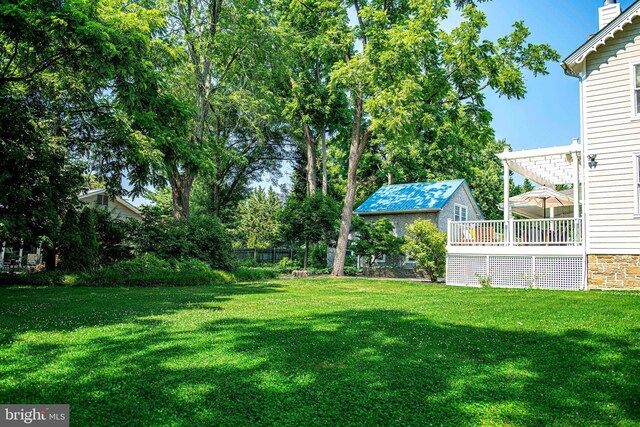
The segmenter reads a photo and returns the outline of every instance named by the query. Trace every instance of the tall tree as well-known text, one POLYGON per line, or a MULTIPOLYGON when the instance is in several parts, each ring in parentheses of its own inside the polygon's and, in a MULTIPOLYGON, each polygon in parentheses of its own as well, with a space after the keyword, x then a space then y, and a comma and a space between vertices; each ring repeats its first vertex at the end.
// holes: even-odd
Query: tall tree
POLYGON ((278 241, 280 233, 280 224, 279 219, 282 206, 280 201, 272 188, 266 191, 261 187, 257 187, 248 198, 241 203, 238 208, 239 232, 243 239, 242 243, 244 247, 251 248, 266 248, 274 246, 278 241))
POLYGON ((368 144, 372 141, 384 144, 385 151, 398 147, 410 145, 423 136, 424 129, 446 134, 448 121, 441 119, 447 115, 464 114, 468 119, 459 124, 487 121, 490 117, 484 106, 483 90, 492 88, 498 95, 521 99, 526 93, 523 73, 526 69, 535 75, 547 73, 546 62, 558 59, 558 54, 547 45, 528 44, 529 31, 522 22, 516 22, 512 33, 493 42, 479 39, 481 32, 487 25, 485 17, 475 6, 473 0, 456 0, 455 5, 462 10, 462 23, 449 33, 441 29, 441 23, 448 17, 449 0, 403 0, 397 1, 353 0, 352 6, 357 14, 357 24, 353 30, 362 48, 356 53, 345 52, 344 61, 332 72, 331 83, 333 88, 350 92, 353 118, 349 151, 346 192, 333 271, 334 275, 343 275, 347 243, 356 194, 358 165, 368 144))
POLYGON ((295 138, 303 141, 306 160, 306 173, 307 195, 314 195, 318 188, 318 141, 321 145, 322 185, 323 194, 327 195, 326 150, 326 134, 334 131, 336 127, 343 124, 347 107, 347 99, 343 92, 330 91, 328 85, 333 66, 341 57, 344 51, 350 49, 352 42, 348 24, 348 14, 339 0, 320 1, 300 0, 285 0, 278 2, 280 26, 287 35, 289 68, 290 90, 285 114, 292 124, 292 131, 295 138))
POLYGON ((250 131, 252 144, 261 143, 267 139, 263 133, 265 117, 274 111, 265 111, 264 106, 277 99, 279 61, 273 57, 281 48, 274 26, 270 3, 259 0, 213 0, 205 2, 197 0, 175 0, 170 11, 170 32, 181 44, 187 53, 187 63, 180 73, 180 99, 192 101, 188 135, 176 141, 172 147, 167 147, 163 160, 166 175, 172 190, 174 218, 177 222, 188 218, 191 193, 196 176, 200 174, 213 177, 218 186, 224 184, 226 177, 225 170, 238 163, 238 158, 246 158, 244 150, 233 149, 241 138, 235 139, 235 130, 242 128, 250 131))
POLYGON ((111 187, 121 190, 121 176, 129 167, 120 159, 135 158, 140 162, 148 160, 151 154, 144 140, 126 124, 131 121, 118 104, 123 86, 132 86, 141 70, 149 70, 144 53, 149 47, 153 32, 162 24, 159 11, 121 0, 103 0, 88 2, 83 0, 55 1, 26 0, 4 4, 0 9, 0 143, 4 155, 0 161, 0 185, 0 220, 11 225, 11 235, 53 235, 59 226, 59 215, 75 207, 82 182, 82 173, 90 159, 112 172, 111 187), (110 137, 117 132, 120 137, 110 137))

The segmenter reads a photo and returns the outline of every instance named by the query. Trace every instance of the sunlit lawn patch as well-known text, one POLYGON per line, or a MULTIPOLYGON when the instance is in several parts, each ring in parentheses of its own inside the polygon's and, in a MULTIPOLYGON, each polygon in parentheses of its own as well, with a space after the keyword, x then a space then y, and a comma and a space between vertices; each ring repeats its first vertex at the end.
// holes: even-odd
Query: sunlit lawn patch
POLYGON ((228 425, 258 424, 299 425, 317 424, 438 425, 488 424, 545 425, 583 425, 640 424, 640 293, 564 292, 521 290, 465 289, 392 281, 314 279, 205 287, 125 289, 53 288, 0 288, 0 403, 70 403, 72 425, 228 425))

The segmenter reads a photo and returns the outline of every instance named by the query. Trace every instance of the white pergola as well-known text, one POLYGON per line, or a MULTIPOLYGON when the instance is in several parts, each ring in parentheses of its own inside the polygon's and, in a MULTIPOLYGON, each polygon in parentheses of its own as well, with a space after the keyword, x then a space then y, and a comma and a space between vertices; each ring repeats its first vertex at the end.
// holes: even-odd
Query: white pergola
POLYGON ((576 137, 571 145, 512 152, 505 148, 505 151, 496 155, 502 160, 504 168, 504 220, 508 221, 512 215, 509 202, 510 176, 510 170, 535 183, 555 189, 555 185, 566 184, 573 184, 574 217, 579 217, 580 198, 579 197, 582 148, 576 137))

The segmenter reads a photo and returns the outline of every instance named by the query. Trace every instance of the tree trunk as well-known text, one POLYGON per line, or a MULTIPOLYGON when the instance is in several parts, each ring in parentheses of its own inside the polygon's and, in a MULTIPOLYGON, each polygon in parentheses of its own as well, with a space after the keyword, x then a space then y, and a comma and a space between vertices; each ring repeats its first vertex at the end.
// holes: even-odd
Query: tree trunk
POLYGON ((175 172, 169 173, 169 180, 172 192, 173 216, 175 222, 181 222, 189 219, 190 209, 190 200, 191 192, 195 176, 187 173, 182 174, 175 172))
POLYGON ((307 269, 308 263, 309 246, 309 242, 308 239, 305 239, 305 249, 303 267, 305 269, 307 269))
POLYGON ((387 185, 392 185, 393 174, 389 173, 387 175, 387 185))
POLYGON ((332 275, 335 276, 343 276, 349 232, 351 225, 357 184, 356 177, 358 164, 364 150, 370 132, 368 128, 362 135, 361 129, 363 100, 357 95, 354 100, 354 120, 352 128, 352 132, 348 165, 347 189, 342 214, 339 234, 334 261, 332 275))
POLYGON ((324 129, 321 134, 322 152, 322 192, 323 196, 327 196, 328 192, 327 171, 327 156, 326 137, 324 129))
POLYGON ((314 195, 317 190, 317 165, 316 142, 316 138, 313 137, 310 127, 307 124, 303 125, 304 133, 304 138, 306 146, 307 156, 307 195, 314 195))

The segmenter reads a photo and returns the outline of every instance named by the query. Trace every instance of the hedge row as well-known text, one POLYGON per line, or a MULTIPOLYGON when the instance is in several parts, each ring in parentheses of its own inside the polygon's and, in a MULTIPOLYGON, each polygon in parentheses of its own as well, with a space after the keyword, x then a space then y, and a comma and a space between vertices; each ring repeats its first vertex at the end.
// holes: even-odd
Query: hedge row
POLYGON ((46 272, 26 274, 0 274, 0 286, 70 286, 93 287, 165 287, 217 285, 244 282, 258 281, 272 279, 278 276, 278 272, 274 269, 262 268, 251 268, 243 267, 230 272, 215 270, 152 270, 144 272, 132 272, 125 274, 116 269, 103 269, 88 273, 70 274, 59 272, 46 272))

